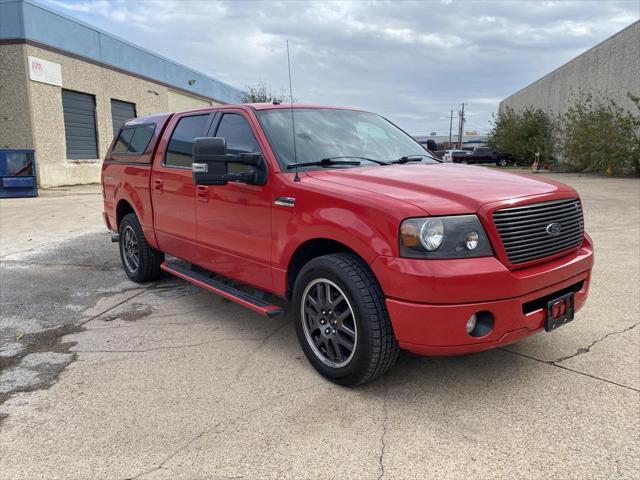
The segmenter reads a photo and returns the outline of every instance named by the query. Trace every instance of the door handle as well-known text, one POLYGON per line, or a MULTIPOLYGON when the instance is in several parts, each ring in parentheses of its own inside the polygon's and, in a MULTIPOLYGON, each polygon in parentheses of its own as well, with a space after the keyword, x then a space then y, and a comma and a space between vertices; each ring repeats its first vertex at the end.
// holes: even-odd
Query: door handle
POLYGON ((155 180, 154 181, 154 190, 159 191, 157 192, 162 193, 163 189, 163 184, 162 180, 157 179, 155 180))
POLYGON ((198 201, 204 202, 208 202, 209 200, 209 187, 207 186, 201 185, 197 185, 196 190, 196 194, 198 201))

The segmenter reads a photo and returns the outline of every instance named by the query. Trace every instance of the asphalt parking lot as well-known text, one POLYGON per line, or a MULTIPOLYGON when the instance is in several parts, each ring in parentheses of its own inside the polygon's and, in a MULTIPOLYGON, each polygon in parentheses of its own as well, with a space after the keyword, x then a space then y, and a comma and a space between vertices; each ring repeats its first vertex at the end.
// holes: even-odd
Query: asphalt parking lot
POLYGON ((39 198, 0 200, 0 478, 128 479, 237 478, 371 479, 482 478, 640 478, 640 180, 544 173, 577 188, 583 199, 587 229, 595 241, 596 257, 590 300, 572 323, 550 334, 542 333, 506 348, 462 357, 424 358, 402 353, 396 366, 382 381, 353 389, 335 386, 317 375, 299 350, 290 316, 267 319, 172 277, 142 287, 129 281, 121 270, 118 253, 102 223, 99 186, 73 187, 43 191, 39 198))

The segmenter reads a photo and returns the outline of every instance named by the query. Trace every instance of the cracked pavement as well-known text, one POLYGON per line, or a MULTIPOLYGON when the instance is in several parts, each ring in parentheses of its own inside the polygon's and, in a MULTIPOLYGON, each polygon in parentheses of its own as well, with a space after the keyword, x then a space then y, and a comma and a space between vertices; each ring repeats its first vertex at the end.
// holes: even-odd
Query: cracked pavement
POLYGON ((0 200, 0 479, 191 479, 346 478, 363 479, 522 478, 640 478, 640 289, 640 180, 552 174, 581 191, 587 226, 597 249, 590 300, 574 322, 551 333, 542 333, 501 349, 469 356, 426 358, 403 353, 394 369, 379 382, 352 389, 335 386, 318 376, 300 352, 289 314, 269 320, 172 277, 142 287, 128 281, 120 267, 117 249, 102 226, 100 189, 92 186, 47 190, 37 199, 0 200))

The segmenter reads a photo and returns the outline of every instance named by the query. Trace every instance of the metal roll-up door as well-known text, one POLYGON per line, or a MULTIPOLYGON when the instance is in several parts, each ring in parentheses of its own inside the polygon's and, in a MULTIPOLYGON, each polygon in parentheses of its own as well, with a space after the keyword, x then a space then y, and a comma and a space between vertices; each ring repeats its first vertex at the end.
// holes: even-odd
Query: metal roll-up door
POLYGON ((95 99, 93 95, 86 94, 67 90, 62 90, 62 97, 65 131, 67 158, 72 159, 97 159, 98 155, 97 136, 96 132, 95 99))
POLYGON ((113 132, 114 136, 118 134, 119 129, 124 123, 126 120, 131 119, 136 117, 135 104, 118 100, 112 99, 111 102, 111 112, 112 116, 113 132))

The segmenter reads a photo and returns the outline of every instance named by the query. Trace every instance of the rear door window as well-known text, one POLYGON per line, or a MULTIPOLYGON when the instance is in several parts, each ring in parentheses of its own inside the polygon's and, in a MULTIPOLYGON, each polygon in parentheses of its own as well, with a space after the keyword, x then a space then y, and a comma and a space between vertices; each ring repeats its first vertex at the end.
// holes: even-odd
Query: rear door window
POLYGON ((195 138, 204 136, 204 132, 210 115, 206 114, 204 115, 188 116, 180 119, 177 124, 173 132, 167 147, 167 151, 165 157, 165 165, 169 167, 191 168, 192 160, 192 152, 193 142, 195 138))

